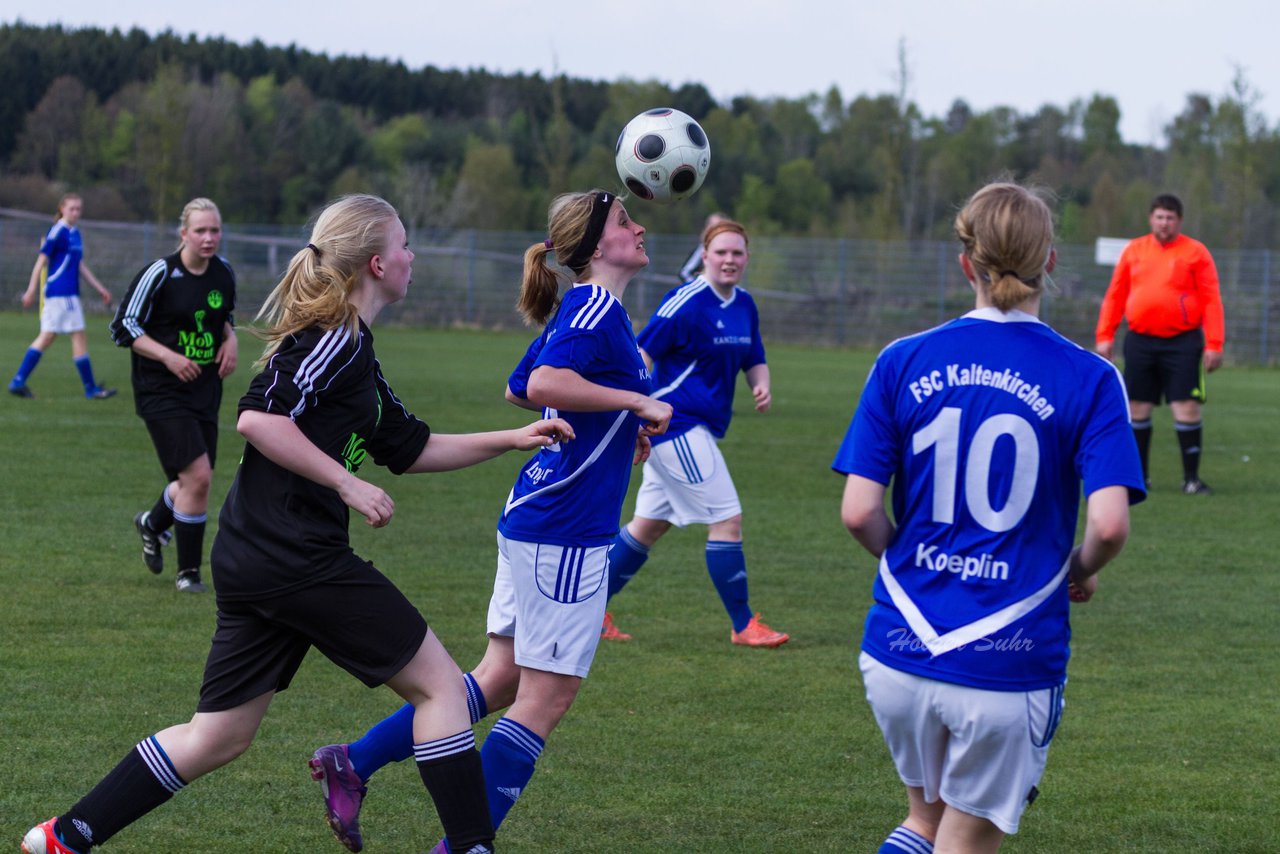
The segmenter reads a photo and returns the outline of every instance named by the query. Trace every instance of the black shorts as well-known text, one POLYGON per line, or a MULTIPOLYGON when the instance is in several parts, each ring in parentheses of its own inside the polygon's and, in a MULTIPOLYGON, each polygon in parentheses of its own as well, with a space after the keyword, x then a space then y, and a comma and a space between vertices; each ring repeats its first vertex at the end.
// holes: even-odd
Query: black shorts
POLYGON ((428 631, 425 619, 394 584, 368 562, 352 555, 350 569, 336 578, 273 597, 248 600, 218 601, 217 624, 207 660, 197 712, 215 712, 234 708, 269 691, 285 691, 311 646, 371 688, 383 684, 405 668, 420 649, 428 631))
POLYGON ((1204 336, 1202 330, 1197 329, 1166 338, 1140 334, 1130 331, 1126 334, 1123 347, 1125 361, 1124 376, 1129 400, 1160 405, 1162 399, 1170 402, 1195 400, 1201 403, 1207 402, 1207 398, 1202 359, 1204 347, 1204 336))
POLYGON ((207 454, 211 468, 215 467, 217 454, 217 423, 188 417, 176 417, 145 421, 160 462, 167 478, 171 481, 176 480, 180 472, 201 456, 207 454))

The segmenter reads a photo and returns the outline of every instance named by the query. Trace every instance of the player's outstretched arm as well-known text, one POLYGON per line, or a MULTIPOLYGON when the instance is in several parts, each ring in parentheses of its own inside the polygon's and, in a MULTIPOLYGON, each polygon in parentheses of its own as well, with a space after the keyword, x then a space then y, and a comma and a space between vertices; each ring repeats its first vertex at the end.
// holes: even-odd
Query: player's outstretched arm
POLYGON ((881 556, 892 539, 895 529, 884 507, 885 485, 861 476, 850 474, 847 478, 841 506, 842 521, 853 536, 867 551, 877 558, 881 556))
POLYGON ((390 521, 394 513, 394 501, 382 489, 359 478, 313 444, 289 417, 247 409, 239 415, 237 431, 261 453, 274 463, 321 485, 335 490, 347 506, 364 516, 370 527, 382 527, 390 521))
POLYGON ((512 450, 526 451, 574 439, 572 426, 561 418, 541 420, 517 429, 479 433, 459 434, 432 434, 415 462, 407 471, 411 473, 438 472, 460 469, 498 456, 512 450))
POLYGON ((605 386, 589 381, 571 369, 542 366, 535 369, 528 380, 528 399, 541 406, 567 411, 586 412, 602 412, 620 410, 632 410, 644 423, 641 428, 644 435, 657 435, 666 431, 673 411, 669 404, 641 393, 605 386))
POLYGON ((521 397, 514 392, 508 385, 505 390, 504 396, 507 401, 512 404, 523 409, 538 412, 542 411, 543 407, 531 401, 526 397, 521 397))

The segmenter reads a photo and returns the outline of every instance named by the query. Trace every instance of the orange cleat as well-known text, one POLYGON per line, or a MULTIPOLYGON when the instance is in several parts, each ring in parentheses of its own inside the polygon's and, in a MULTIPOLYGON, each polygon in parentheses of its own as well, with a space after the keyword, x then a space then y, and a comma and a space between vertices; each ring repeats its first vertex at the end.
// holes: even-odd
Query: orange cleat
POLYGON ((25 854, 81 854, 77 850, 68 846, 59 839, 55 830, 56 816, 28 831, 21 844, 21 851, 25 854))
POLYGON ((789 640, 789 635, 783 632, 775 631, 761 621, 757 612, 751 619, 746 627, 741 631, 734 631, 731 635, 732 644, 756 647, 774 648, 783 644, 789 640))
POLYGON ((619 630, 613 621, 612 614, 606 611, 603 621, 600 636, 601 640, 606 640, 623 642, 632 640, 632 635, 619 630))

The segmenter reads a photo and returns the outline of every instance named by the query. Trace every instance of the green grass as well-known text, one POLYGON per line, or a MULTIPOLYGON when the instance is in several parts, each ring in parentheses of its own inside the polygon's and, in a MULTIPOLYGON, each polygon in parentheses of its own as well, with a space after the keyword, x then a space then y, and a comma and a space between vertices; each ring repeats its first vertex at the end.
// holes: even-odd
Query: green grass
MULTIPOLYGON (((503 851, 872 852, 904 812, 904 797, 864 699, 854 660, 874 568, 838 522, 841 480, 828 469, 872 357, 871 353, 773 347, 775 411, 758 417, 744 405, 723 447, 744 500, 753 605, 794 639, 776 652, 731 648, 728 625, 702 565, 702 530, 673 532, 613 609, 634 642, 603 646, 575 707, 550 740, 535 779, 498 838, 503 851)), ((1067 710, 1036 802, 1005 849, 1030 852, 1263 852, 1280 850, 1277 826, 1280 574, 1272 561, 1280 510, 1276 370, 1230 368, 1212 376, 1203 472, 1218 493, 1208 499, 1180 496, 1174 434, 1162 409, 1153 449, 1155 492, 1134 514, 1133 538, 1092 603, 1078 608, 1067 710)), ((96 370, 123 394, 107 402, 83 400, 65 341, 58 341, 31 381, 36 400, 0 399, 0 421, 10 450, 0 490, 0 698, 5 780, 0 786, 0 839, 15 843, 29 825, 71 805, 141 738, 192 713, 214 616, 214 599, 176 594, 170 573, 159 579, 144 571, 130 518, 157 496, 163 478, 127 388, 127 354, 109 345, 98 328, 91 344, 96 370)), ((314 746, 353 737, 399 703, 386 689, 368 690, 315 654, 272 709, 252 750, 112 840, 112 852, 340 852, 320 818, 318 791, 304 770, 314 746)), ((464 669, 479 657, 494 563, 493 522, 521 459, 513 455, 465 472, 398 478, 370 471, 398 502, 393 524, 379 531, 353 526, 352 541, 417 602, 464 669)), ((526 416, 500 399, 504 380, 526 343, 521 335, 383 328, 378 350, 392 384, 416 413, 443 432, 514 426, 526 416)), ((440 832, 414 769, 407 763, 386 769, 373 783, 364 821, 369 853, 425 851, 440 832)), ((258 345, 243 334, 242 369, 228 383, 212 507, 220 506, 241 448, 231 421, 258 345)), ((0 313, 0 371, 14 368, 35 330, 34 316, 0 313)))

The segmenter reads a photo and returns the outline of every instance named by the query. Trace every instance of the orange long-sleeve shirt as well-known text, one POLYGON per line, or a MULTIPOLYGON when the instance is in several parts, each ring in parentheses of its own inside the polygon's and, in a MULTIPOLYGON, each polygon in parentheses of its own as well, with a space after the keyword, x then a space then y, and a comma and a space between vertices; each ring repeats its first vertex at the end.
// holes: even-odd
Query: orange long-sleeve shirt
POLYGON ((1145 335, 1169 337, 1198 328, 1204 329, 1206 350, 1222 352, 1225 338, 1225 324, 1217 271, 1210 253, 1202 243, 1182 234, 1163 245, 1151 234, 1133 240, 1126 246, 1116 267, 1102 304, 1095 337, 1099 344, 1111 342, 1122 318, 1126 319, 1131 330, 1145 335))

